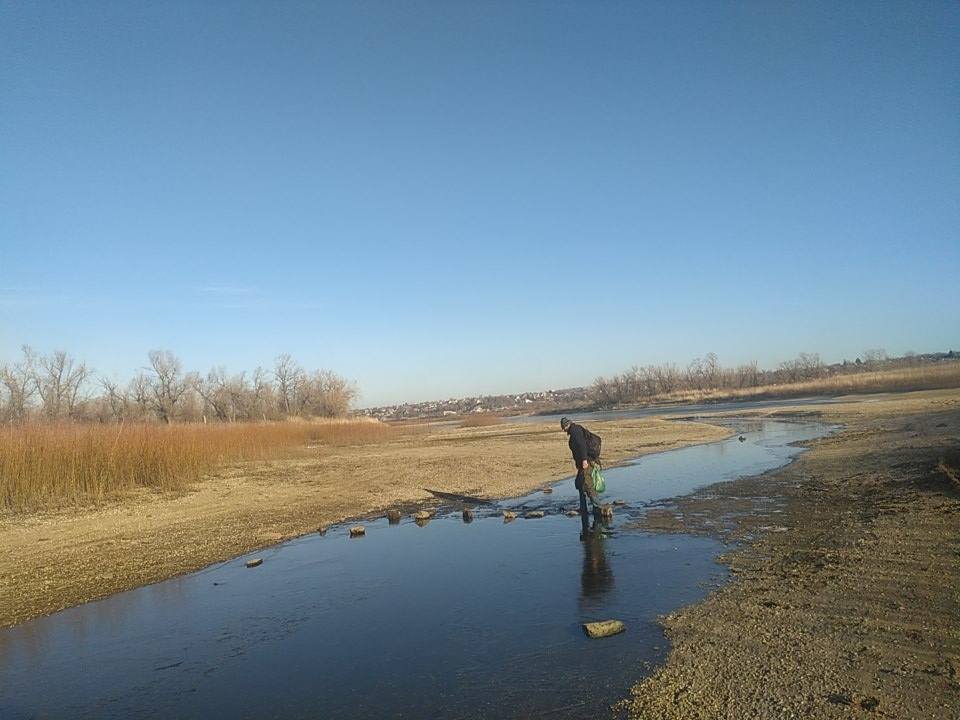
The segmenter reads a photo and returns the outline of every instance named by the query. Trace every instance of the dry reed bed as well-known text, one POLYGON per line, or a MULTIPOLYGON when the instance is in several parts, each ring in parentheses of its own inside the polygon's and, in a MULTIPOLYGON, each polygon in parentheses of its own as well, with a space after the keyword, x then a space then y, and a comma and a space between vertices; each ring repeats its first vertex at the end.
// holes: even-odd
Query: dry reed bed
POLYGON ((759 386, 754 388, 683 391, 655 397, 654 401, 679 402, 791 398, 822 394, 833 395, 915 391, 956 388, 960 386, 960 362, 952 362, 931 366, 844 374, 795 383, 759 386))
POLYGON ((370 421, 318 421, 253 424, 181 424, 165 425, 144 423, 111 425, 62 424, 36 424, 0 428, 0 508, 15 511, 97 502, 126 491, 144 487, 167 491, 179 490, 200 479, 218 465, 231 462, 270 459, 303 452, 318 445, 348 445, 388 441, 405 431, 370 421))

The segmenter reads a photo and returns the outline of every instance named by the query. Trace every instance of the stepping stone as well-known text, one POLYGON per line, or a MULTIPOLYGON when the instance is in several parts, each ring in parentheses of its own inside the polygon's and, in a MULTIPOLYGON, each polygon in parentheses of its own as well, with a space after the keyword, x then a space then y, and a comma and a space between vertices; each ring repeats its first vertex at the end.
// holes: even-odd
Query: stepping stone
POLYGON ((463 521, 466 522, 471 522, 474 518, 474 511, 471 509, 465 508, 462 513, 463 521))
POLYGON ((393 509, 389 509, 386 514, 389 524, 398 524, 401 519, 401 514, 399 510, 393 509))
POLYGON ((621 633, 625 631, 626 627, 622 621, 616 620, 608 620, 604 621, 585 623, 582 626, 586 634, 592 639, 607 637, 621 633))
POLYGON ((503 513, 504 522, 506 523, 514 520, 517 516, 515 512, 507 510, 504 510, 503 513))
POLYGON ((543 518, 545 514, 543 511, 535 510, 533 511, 529 511, 525 513, 524 517, 528 519, 534 519, 543 518))
POLYGON ((263 560, 260 558, 253 559, 247 560, 245 564, 247 568, 253 568, 258 566, 262 564, 263 560))
POLYGON ((421 510, 414 514, 414 519, 417 521, 423 521, 428 520, 432 517, 432 513, 425 510, 421 510))
POLYGON ((349 531, 351 537, 357 537, 365 535, 365 527, 361 525, 357 525, 351 527, 349 531))
POLYGON ((619 499, 613 501, 613 505, 617 506, 621 506, 626 505, 626 501, 619 499))
POLYGON ((553 488, 547 487, 542 489, 542 493, 546 494, 550 494, 553 492, 553 488))
POLYGON ((569 517, 579 517, 580 514, 579 511, 573 510, 569 510, 565 512, 565 515, 569 517))

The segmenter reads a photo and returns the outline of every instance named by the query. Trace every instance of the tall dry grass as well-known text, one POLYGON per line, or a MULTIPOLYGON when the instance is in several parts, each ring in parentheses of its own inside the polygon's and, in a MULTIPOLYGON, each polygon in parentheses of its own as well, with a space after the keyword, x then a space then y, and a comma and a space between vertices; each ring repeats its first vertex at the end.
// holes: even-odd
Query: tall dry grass
POLYGON ((815 395, 835 395, 928 390, 960 387, 960 362, 950 362, 935 365, 857 373, 841 374, 801 382, 759 386, 750 388, 681 391, 652 398, 650 402, 708 402, 712 401, 791 398, 815 395))
POLYGON ((253 424, 132 424, 110 425, 71 424, 38 424, 0 428, 0 509, 25 510, 97 502, 135 488, 155 488, 161 490, 179 490, 200 479, 220 464, 240 461, 269 459, 306 451, 317 446, 339 446, 387 441, 403 432, 377 421, 314 421, 253 424))

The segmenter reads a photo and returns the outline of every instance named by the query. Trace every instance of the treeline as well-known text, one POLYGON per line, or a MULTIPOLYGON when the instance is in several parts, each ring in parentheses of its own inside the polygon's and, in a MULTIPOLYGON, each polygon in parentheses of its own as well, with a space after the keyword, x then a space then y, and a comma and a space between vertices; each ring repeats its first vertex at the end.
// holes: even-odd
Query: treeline
POLYGON ((716 354, 708 353, 704 358, 696 358, 685 367, 669 364, 637 366, 612 377, 597 377, 591 389, 591 399, 596 405, 605 407, 691 393, 703 393, 715 391, 736 390, 809 382, 839 375, 912 367, 931 361, 955 359, 955 352, 924 355, 908 354, 899 358, 889 358, 883 349, 869 349, 854 360, 830 365, 825 364, 817 353, 800 353, 796 358, 782 362, 776 369, 760 369, 755 361, 731 367, 722 367, 716 354))
POLYGON ((270 369, 259 367, 253 371, 230 374, 221 366, 204 373, 184 371, 181 361, 172 352, 156 350, 148 353, 148 364, 125 384, 97 375, 87 364, 62 351, 42 354, 24 345, 20 360, 0 365, 0 421, 11 424, 42 420, 57 421, 70 420, 108 422, 132 421, 181 422, 231 422, 280 420, 289 418, 342 417, 349 413, 357 392, 353 384, 329 370, 306 370, 287 354, 279 355, 270 369))

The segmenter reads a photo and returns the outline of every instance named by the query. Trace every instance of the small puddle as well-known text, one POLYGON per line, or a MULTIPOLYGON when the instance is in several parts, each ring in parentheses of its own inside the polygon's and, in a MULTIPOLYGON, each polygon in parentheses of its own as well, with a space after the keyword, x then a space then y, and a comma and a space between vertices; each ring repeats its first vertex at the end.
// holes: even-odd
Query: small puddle
POLYGON ((0 632, 0 718, 230 717, 235 718, 451 718, 604 717, 609 704, 627 696, 631 685, 665 660, 669 647, 656 617, 699 599, 728 575, 714 560, 723 547, 711 537, 651 534, 619 527, 653 501, 688 493, 701 486, 779 468, 802 450, 790 444, 826 435, 834 428, 820 423, 738 419, 733 426, 745 437, 648 456, 606 472, 609 501, 622 500, 611 527, 598 539, 580 542, 580 520, 561 514, 578 500, 571 478, 555 484, 551 495, 540 492, 476 509, 476 520, 465 524, 457 507, 420 526, 407 517, 397 526, 381 520, 366 523, 366 537, 349 539, 348 523, 256 553, 265 560, 259 568, 246 569, 243 557, 191 574, 80 606, 0 632), (627 622, 626 634, 590 641, 581 630, 581 622, 612 618, 627 622), (502 509, 544 510, 547 517, 503 523, 502 509))

